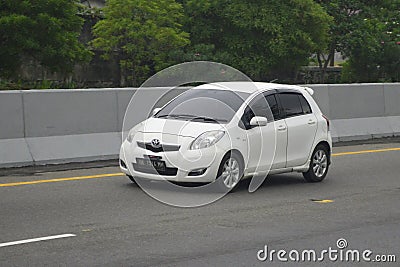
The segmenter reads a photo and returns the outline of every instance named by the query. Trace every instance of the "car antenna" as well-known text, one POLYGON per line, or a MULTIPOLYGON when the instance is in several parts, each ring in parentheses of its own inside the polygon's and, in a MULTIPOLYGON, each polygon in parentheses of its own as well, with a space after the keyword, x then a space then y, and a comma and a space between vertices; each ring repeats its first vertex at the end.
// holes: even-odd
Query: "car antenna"
POLYGON ((274 83, 274 82, 278 81, 278 79, 274 79, 270 81, 270 83, 274 83))

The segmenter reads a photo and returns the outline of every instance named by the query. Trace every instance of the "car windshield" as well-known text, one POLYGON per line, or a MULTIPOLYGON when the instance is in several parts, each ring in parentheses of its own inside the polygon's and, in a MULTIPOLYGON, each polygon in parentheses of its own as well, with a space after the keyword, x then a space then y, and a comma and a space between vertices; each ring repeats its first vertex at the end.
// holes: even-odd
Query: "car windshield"
POLYGON ((249 96, 251 94, 240 92, 236 92, 227 90, 209 89, 191 89, 180 95, 168 104, 154 116, 157 118, 166 118, 182 120, 186 120, 216 123, 228 123, 233 117, 243 103, 249 96))

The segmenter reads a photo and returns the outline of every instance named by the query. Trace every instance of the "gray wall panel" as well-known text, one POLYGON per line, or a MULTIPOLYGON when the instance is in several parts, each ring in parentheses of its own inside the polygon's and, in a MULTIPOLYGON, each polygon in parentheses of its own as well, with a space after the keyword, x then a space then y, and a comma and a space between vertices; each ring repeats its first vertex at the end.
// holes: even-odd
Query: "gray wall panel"
POLYGON ((79 134, 96 133, 113 132, 118 131, 117 126, 117 110, 115 93, 111 90, 66 90, 38 91, 24 91, 26 137, 35 137, 79 134))
POLYGON ((5 91, 0 93, 0 139, 19 138, 24 137, 24 123, 23 114, 22 97, 20 92, 9 92, 5 91))
POLYGON ((385 116, 399 116, 400 114, 400 83, 395 83, 397 84, 386 84, 385 83, 384 88, 385 106, 384 104, 385 110, 385 116))
POLYGON ((330 107, 329 94, 328 89, 329 91, 328 85, 308 85, 308 87, 312 88, 314 91, 313 99, 314 97, 314 99, 318 104, 323 114, 330 118, 330 107))
POLYGON ((329 89, 330 115, 331 119, 345 119, 369 117, 380 117, 384 116, 384 103, 383 84, 366 84, 362 85, 358 84, 354 84, 350 85, 329 85, 329 89))
POLYGON ((117 125, 118 131, 122 131, 123 120, 125 115, 126 110, 130 101, 136 91, 135 87, 130 89, 124 89, 116 90, 118 104, 117 125))

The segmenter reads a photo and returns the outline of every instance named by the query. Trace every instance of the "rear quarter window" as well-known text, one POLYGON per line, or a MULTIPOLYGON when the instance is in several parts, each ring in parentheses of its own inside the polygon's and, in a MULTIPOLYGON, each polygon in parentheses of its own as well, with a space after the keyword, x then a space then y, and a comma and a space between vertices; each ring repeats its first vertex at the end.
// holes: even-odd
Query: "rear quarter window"
POLYGON ((311 107, 309 103, 303 95, 299 95, 300 102, 303 110, 304 115, 305 114, 311 114, 312 112, 312 111, 311 107))

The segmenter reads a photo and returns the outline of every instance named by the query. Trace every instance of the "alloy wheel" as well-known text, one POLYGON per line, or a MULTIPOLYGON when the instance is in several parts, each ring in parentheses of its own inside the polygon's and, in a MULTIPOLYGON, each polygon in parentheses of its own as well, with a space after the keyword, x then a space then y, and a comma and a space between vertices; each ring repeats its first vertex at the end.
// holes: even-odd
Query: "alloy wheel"
POLYGON ((236 159, 232 158, 230 158, 225 162, 221 176, 226 187, 230 189, 234 188, 239 181, 240 179, 240 167, 239 163, 236 159))
POLYGON ((318 177, 322 177, 325 173, 327 169, 328 163, 328 159, 325 151, 323 150, 319 150, 314 154, 313 161, 313 170, 314 174, 318 177))

